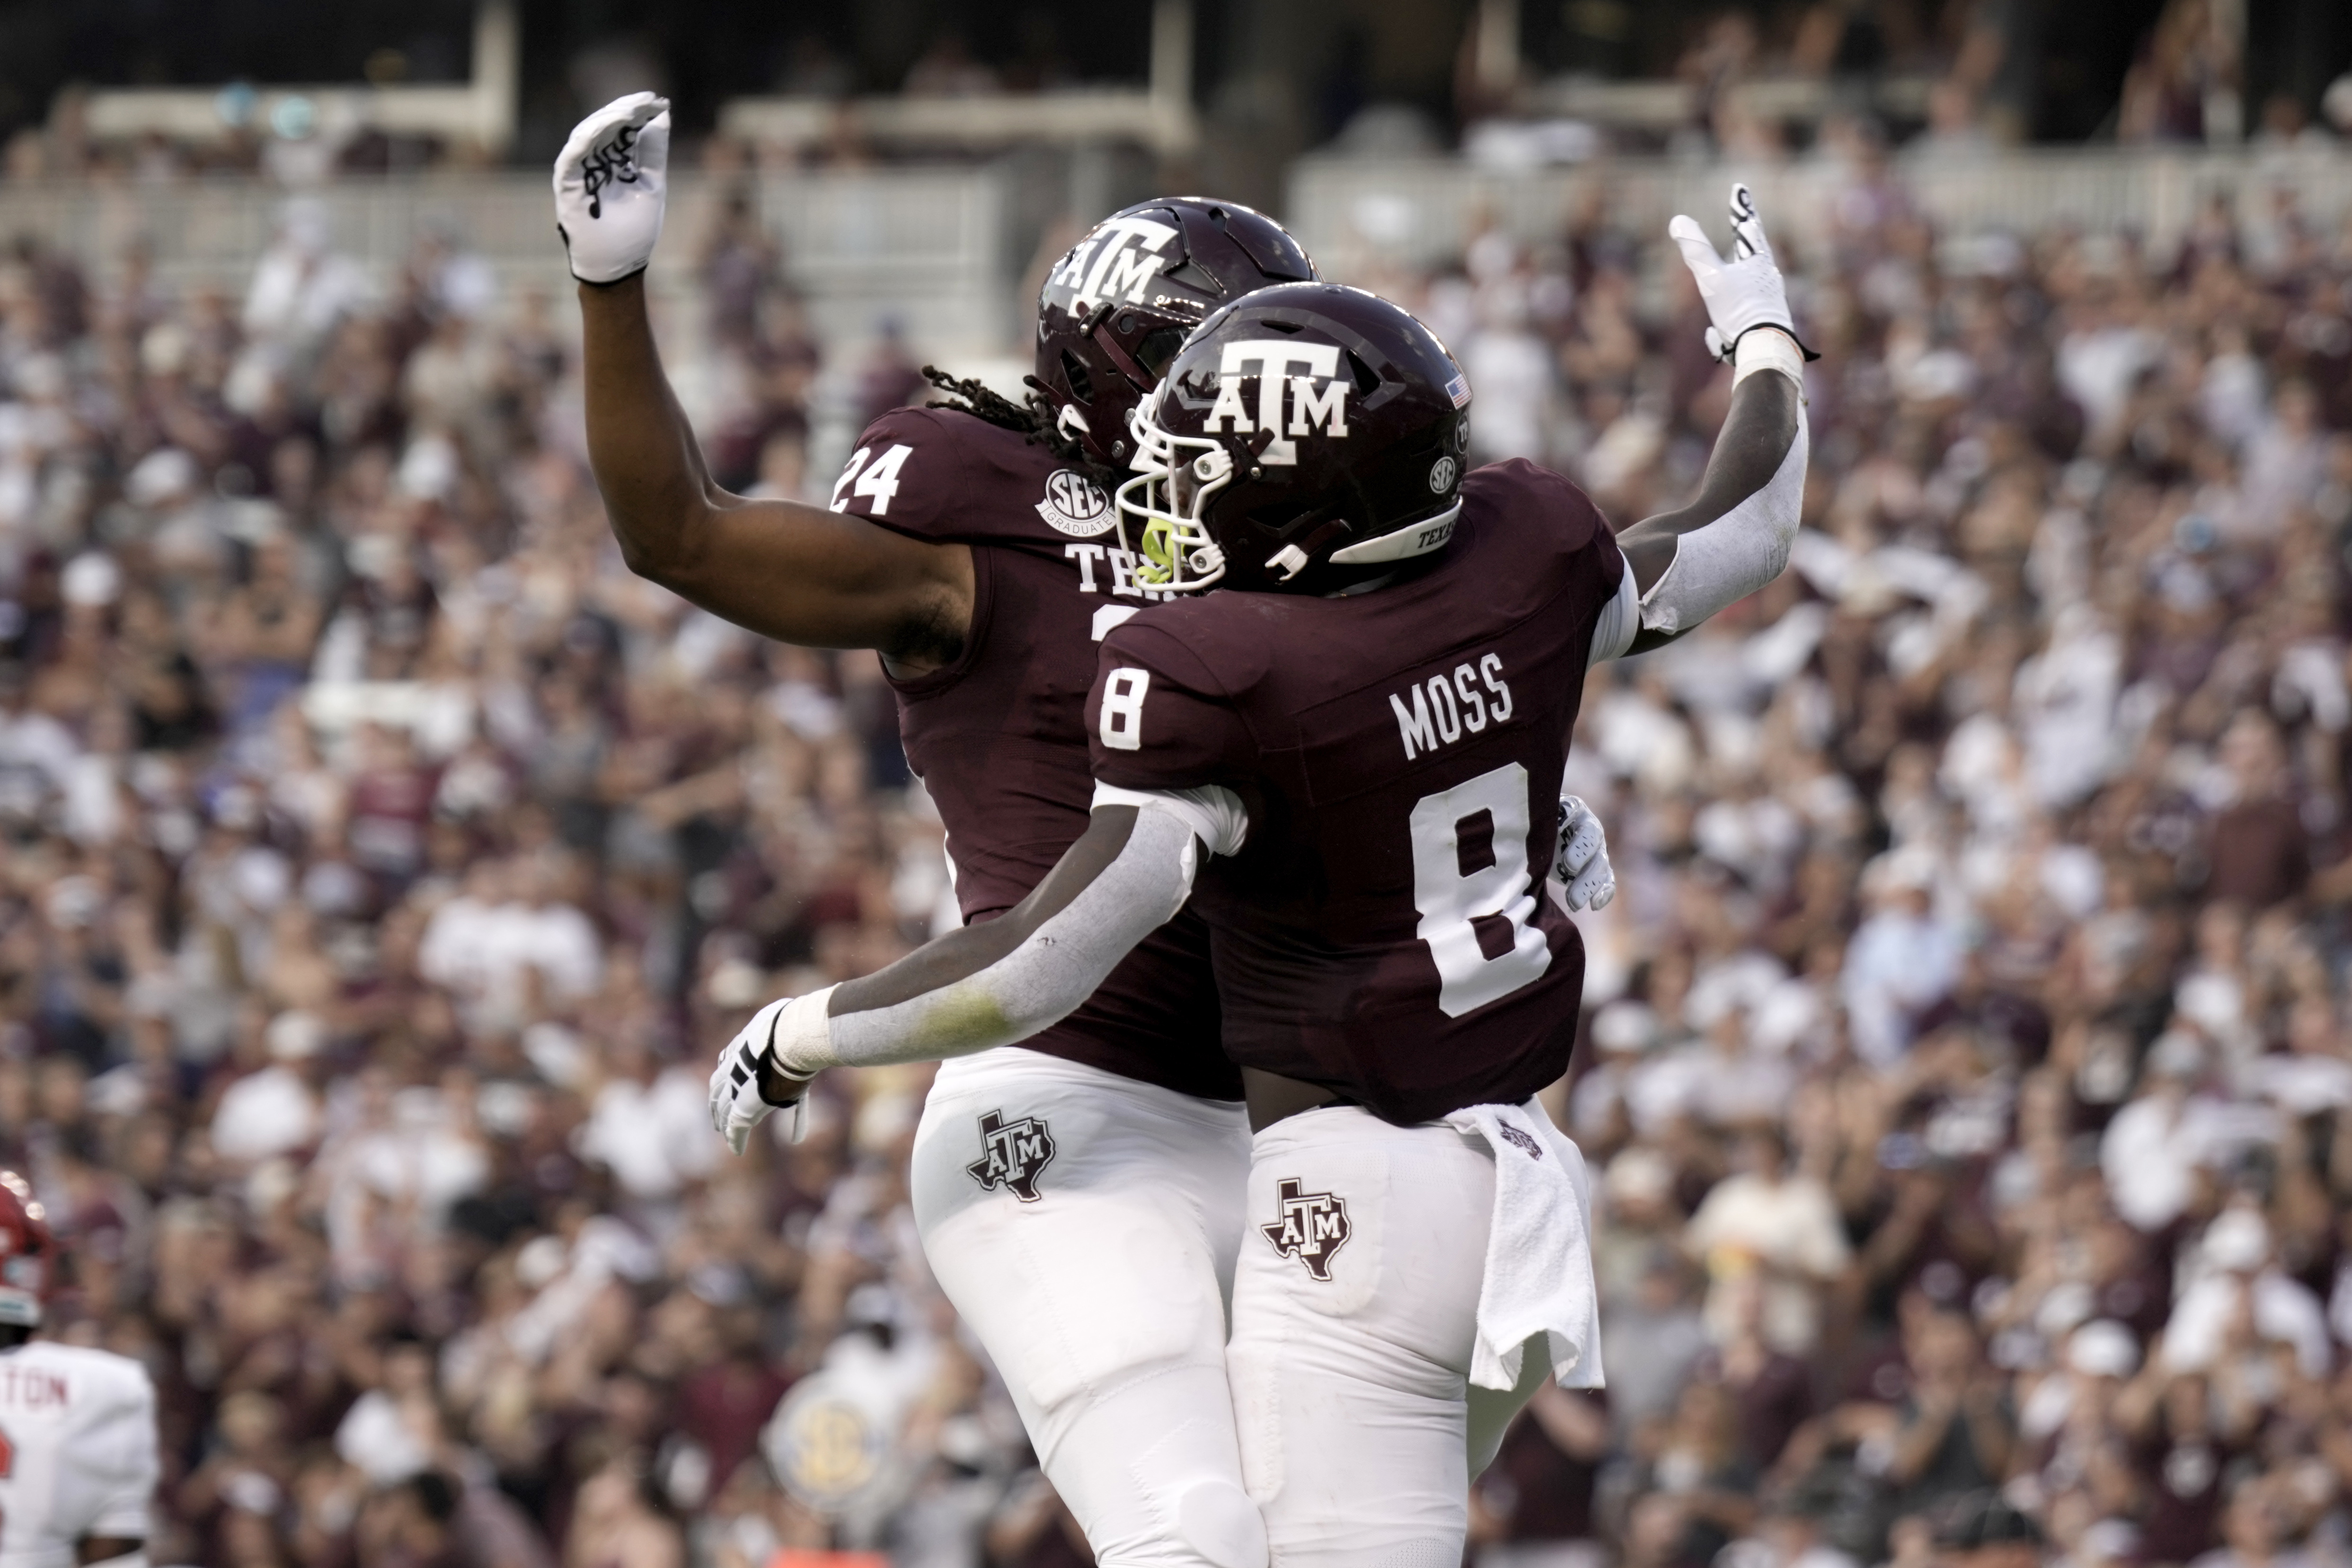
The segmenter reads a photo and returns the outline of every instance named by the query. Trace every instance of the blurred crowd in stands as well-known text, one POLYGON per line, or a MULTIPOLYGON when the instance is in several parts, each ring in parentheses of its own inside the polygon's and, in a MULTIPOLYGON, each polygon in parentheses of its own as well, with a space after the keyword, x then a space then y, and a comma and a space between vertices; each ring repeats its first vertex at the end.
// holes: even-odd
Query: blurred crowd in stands
MULTIPOLYGON (((886 963, 943 918, 940 830, 897 745, 893 701, 873 658, 774 647, 689 609, 625 571, 584 462, 570 307, 435 244, 391 279, 363 275, 297 209, 240 294, 162 288, 133 255, 72 257, 22 241, 0 269, 0 1162, 28 1173, 78 1258, 57 1331, 142 1358, 162 1391, 166 1478, 151 1561, 257 1568, 761 1568, 800 1549, 869 1547, 900 1568, 1038 1568, 1087 1562, 992 1375, 924 1271, 903 1184, 924 1070, 830 1075, 807 1142, 726 1158, 703 1110, 708 1058, 759 1002, 886 963)), ((1607 821, 1622 892, 1598 918, 1578 1068, 1551 1098, 1600 1173, 1608 1394, 1542 1394, 1475 1492, 1475 1557, 1491 1568, 1811 1568, 2043 1562, 2299 1568, 2352 1558, 2352 1068, 2342 994, 2352 876, 2346 584, 2352 541, 2352 232, 2318 232, 2284 195, 2243 226, 2215 207, 2173 255, 2116 236, 1938 237, 1881 165, 1859 161, 1822 223, 1774 231, 1812 347, 1809 525, 1783 582, 1671 649, 1593 676, 1570 780, 1607 821)), ((1529 456, 1577 476, 1622 524, 1692 489, 1729 391, 1679 262, 1594 203, 1542 246, 1486 232, 1442 276, 1356 276, 1412 303, 1463 355, 1482 458, 1529 456)), ((811 386, 826 379, 870 415, 913 393, 899 350, 852 363, 814 348, 766 237, 740 213, 667 253, 701 281, 665 342, 708 398, 707 444, 722 483, 823 500, 804 461, 811 386)))

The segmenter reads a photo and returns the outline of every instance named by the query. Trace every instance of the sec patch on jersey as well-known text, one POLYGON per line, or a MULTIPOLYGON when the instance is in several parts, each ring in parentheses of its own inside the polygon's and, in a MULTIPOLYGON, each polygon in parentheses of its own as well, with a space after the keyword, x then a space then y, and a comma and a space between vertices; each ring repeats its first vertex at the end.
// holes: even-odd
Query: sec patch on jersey
POLYGON ((1109 500, 1093 480, 1074 469, 1057 469, 1047 478, 1045 497, 1034 508, 1046 522, 1060 532, 1083 539, 1107 532, 1115 523, 1109 500))

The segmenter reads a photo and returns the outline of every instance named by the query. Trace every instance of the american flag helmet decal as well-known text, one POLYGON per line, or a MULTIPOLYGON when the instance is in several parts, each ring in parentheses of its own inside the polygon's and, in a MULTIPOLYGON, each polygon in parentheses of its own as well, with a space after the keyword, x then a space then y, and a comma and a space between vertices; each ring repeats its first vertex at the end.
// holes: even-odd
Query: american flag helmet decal
POLYGON ((1471 400, 1471 392, 1465 377, 1457 374, 1445 384, 1444 389, 1455 408, 1465 407, 1471 400))

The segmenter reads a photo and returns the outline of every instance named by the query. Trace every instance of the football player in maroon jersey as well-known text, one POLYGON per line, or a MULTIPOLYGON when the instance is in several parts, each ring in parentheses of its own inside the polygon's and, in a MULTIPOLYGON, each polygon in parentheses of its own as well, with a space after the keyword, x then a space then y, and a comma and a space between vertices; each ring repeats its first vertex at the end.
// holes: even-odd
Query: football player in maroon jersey
MULTIPOLYGON (((1265 284, 1313 279, 1313 264, 1284 229, 1246 207, 1188 197, 1142 204, 1099 224, 1054 268, 1041 298, 1033 405, 1022 408, 963 384, 964 406, 897 409, 866 431, 825 507, 743 500, 714 486, 663 374, 647 316, 642 279, 661 228, 669 121, 664 100, 637 93, 583 121, 557 162, 554 196, 583 309, 589 451, 613 525, 632 568, 747 628, 795 644, 877 649, 898 696, 906 752, 939 805, 964 919, 983 923, 1016 905, 1088 825, 1087 700, 1102 636, 1166 591, 1147 587, 1117 530, 1109 494, 1133 455, 1128 418, 1191 330, 1220 304, 1265 284)), ((931 1089, 917 1138, 910 1189, 934 1276, 1003 1374, 1044 1467, 1105 1563, 1241 1565, 1264 1561, 1258 1514, 1243 1491, 1223 1360, 1225 1310, 1242 1226, 1250 1148, 1238 1072, 1223 1053, 1204 925, 1186 914, 1139 942, 1087 1002, 1017 1049, 947 1066, 931 1089)), ((1609 868, 1587 813, 1580 891, 1606 896, 1609 868)), ((763 1105, 754 1094, 728 1132, 739 1152, 763 1105)))
POLYGON ((1685 217, 1671 226, 1710 310, 1709 343, 1737 366, 1730 409, 1696 500, 1615 535, 1568 480, 1517 459, 1463 475, 1471 390, 1444 347, 1406 312, 1365 292, 1318 282, 1271 287, 1223 308, 1192 335, 1133 425, 1146 464, 1117 499, 1142 582, 1185 595, 1140 613, 1105 639, 1093 699, 1093 822, 1044 882, 1003 920, 949 934, 876 974, 764 1008, 734 1047, 763 1100, 785 1101, 821 1067, 980 1052, 1051 1024, 1189 900, 1209 921, 1227 1053, 1242 1066, 1255 1142, 1229 1356, 1245 1477, 1279 1564, 1439 1565, 1460 1560, 1467 1482, 1545 1375, 1589 1386, 1601 1381, 1583 1161, 1532 1097, 1568 1068, 1584 969, 1577 931, 1542 888, 1559 845, 1553 802, 1590 664, 1664 643, 1779 575, 1798 529, 1807 457, 1801 351, 1753 199, 1735 186, 1728 260, 1685 217))

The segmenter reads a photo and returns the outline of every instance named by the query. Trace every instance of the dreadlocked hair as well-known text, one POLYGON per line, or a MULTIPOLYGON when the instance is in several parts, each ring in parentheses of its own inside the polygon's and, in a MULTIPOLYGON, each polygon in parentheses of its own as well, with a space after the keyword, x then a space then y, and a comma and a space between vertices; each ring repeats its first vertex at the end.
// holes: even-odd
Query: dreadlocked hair
POLYGON ((1102 465, 1080 445, 1055 426, 1052 405, 1034 374, 1023 377, 1024 384, 1033 390, 1018 405, 973 378, 956 378, 932 365, 924 365, 921 373, 929 383, 950 397, 933 402, 930 406, 957 409, 996 426, 1021 433, 1030 442, 1043 445, 1063 462, 1098 469, 1102 465))

